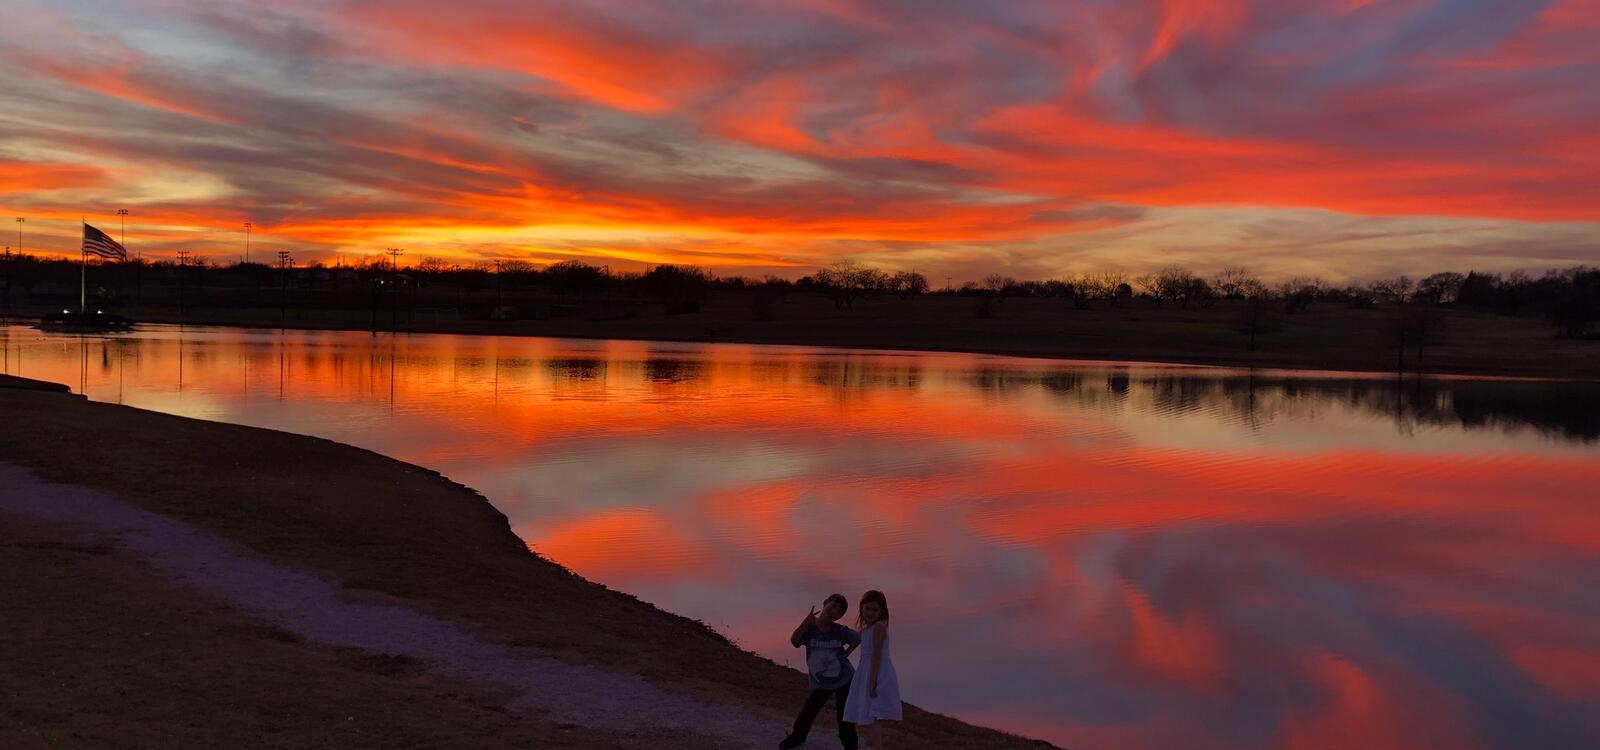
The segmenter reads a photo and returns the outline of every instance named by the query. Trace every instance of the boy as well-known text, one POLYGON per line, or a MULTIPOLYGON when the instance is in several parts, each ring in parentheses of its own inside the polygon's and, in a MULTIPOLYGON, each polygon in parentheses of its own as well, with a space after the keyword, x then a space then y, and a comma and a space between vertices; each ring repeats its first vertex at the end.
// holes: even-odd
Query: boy
POLYGON ((854 670, 845 655, 848 647, 860 645, 859 635, 852 629, 836 622, 848 610, 848 602, 842 594, 835 593, 826 598, 820 613, 814 606, 792 634, 791 643, 795 648, 805 645, 810 694, 795 722, 792 733, 779 744, 780 750, 790 750, 803 745, 814 720, 831 695, 837 708, 839 736, 845 750, 857 750, 856 726, 843 720, 844 705, 849 693, 854 670))

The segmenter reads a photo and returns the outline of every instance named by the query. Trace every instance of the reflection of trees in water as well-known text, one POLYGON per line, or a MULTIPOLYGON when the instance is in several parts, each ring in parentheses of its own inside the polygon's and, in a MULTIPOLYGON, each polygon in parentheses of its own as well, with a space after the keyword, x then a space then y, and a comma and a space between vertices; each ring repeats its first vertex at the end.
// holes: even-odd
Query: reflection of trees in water
POLYGON ((649 381, 660 383, 683 383, 699 379, 704 368, 701 362, 693 360, 666 358, 652 358, 644 362, 644 378, 649 381))
POLYGON ((1600 390, 1593 384, 1517 384, 1507 385, 1506 393, 1484 388, 1462 387, 1452 392, 1453 418, 1468 428, 1524 424, 1532 426, 1541 431, 1584 442, 1600 441, 1600 390))
MULTIPOLYGON (((607 371, 608 361, 602 359, 590 358, 562 358, 545 360, 544 364, 547 371, 554 377, 558 379, 585 381, 604 380, 607 371)), ((502 363, 511 361, 507 359, 502 363)))
POLYGON ((1600 440, 1600 389, 1585 383, 1482 381, 1355 380, 1243 377, 1227 378, 1158 375, 1133 377, 1131 387, 1112 379, 1103 392, 1078 402, 1103 403, 1106 393, 1125 399, 1142 390, 1148 390, 1159 408, 1171 414, 1210 411, 1226 419, 1253 425, 1264 424, 1287 411, 1313 420, 1322 407, 1335 405, 1393 419, 1402 430, 1431 426, 1505 430, 1528 427, 1563 439, 1586 442, 1600 440))
POLYGON ((1332 380, 1275 381, 1268 387, 1276 387, 1298 399, 1334 401, 1346 407, 1393 418, 1402 429, 1431 426, 1505 430, 1528 427, 1548 435, 1585 443, 1600 439, 1600 393, 1589 383, 1486 381, 1432 381, 1406 380, 1342 381, 1332 380))
POLYGON ((1293 377, 1246 375, 1230 377, 1112 372, 1023 370, 1000 368, 980 368, 962 373, 956 380, 967 387, 995 394, 1040 389, 1084 409, 1123 409, 1131 403, 1168 416, 1205 413, 1223 420, 1259 427, 1287 414, 1310 420, 1329 407, 1338 407, 1390 418, 1403 430, 1432 426, 1509 430, 1526 426, 1563 439, 1587 442, 1600 440, 1600 391, 1591 384, 1548 382, 1297 378, 1293 377))
POLYGON ((817 385, 832 387, 895 389, 916 390, 923 384, 923 368, 919 365, 888 366, 879 363, 867 362, 848 357, 837 359, 814 360, 806 363, 808 381, 817 385))
POLYGON ((962 381, 969 386, 979 390, 1002 392, 1037 387, 1041 387, 1057 393, 1076 393, 1082 386, 1082 374, 1074 371, 1044 372, 984 367, 972 371, 962 381))

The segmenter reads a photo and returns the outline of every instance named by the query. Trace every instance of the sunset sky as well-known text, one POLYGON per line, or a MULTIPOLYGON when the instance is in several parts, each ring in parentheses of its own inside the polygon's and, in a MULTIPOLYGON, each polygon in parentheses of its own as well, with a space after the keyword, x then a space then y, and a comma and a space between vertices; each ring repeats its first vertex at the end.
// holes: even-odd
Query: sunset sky
POLYGON ((703 264, 725 274, 797 276, 839 258, 964 280, 996 271, 1028 279, 1102 268, 1137 272, 1176 263, 1207 272, 1234 263, 1273 277, 1312 273, 1339 280, 1447 270, 1541 269, 1600 260, 1600 0, 972 0, 707 0, 429 1, 0 0, 0 244, 14 245, 20 216, 25 250, 76 254, 79 215, 118 237, 117 208, 128 208, 128 247, 150 258, 185 249, 228 263, 242 254, 247 220, 258 260, 286 248, 300 261, 365 258, 388 246, 406 247, 406 259, 576 258, 628 270, 659 262, 703 264))

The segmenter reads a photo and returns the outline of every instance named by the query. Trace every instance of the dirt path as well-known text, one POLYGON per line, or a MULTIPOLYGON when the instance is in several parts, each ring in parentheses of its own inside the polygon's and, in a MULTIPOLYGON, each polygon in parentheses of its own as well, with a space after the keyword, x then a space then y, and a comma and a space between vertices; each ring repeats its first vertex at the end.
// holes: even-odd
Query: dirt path
MULTIPOLYGON (((25 469, 0 463, 0 511, 54 523, 69 523, 116 538, 118 545, 142 557, 155 569, 213 599, 318 644, 415 658, 446 676, 509 688, 514 695, 507 708, 558 722, 624 733, 687 733, 707 737, 709 746, 750 748, 774 746, 786 728, 738 706, 709 704, 691 696, 659 687, 639 677, 545 657, 533 650, 489 643, 442 619, 390 604, 355 601, 336 584, 306 571, 271 563, 230 541, 186 524, 139 509, 108 495, 82 487, 44 482, 25 469)), ((837 747, 837 740, 814 734, 807 748, 837 747)))

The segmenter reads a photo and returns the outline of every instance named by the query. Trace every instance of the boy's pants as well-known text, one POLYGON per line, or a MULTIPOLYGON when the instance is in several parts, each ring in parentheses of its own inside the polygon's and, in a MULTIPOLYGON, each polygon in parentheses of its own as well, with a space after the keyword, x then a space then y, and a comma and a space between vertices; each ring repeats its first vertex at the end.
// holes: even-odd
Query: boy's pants
POLYGON ((798 747, 804 743, 816 717, 831 695, 834 699, 838 720, 839 736, 845 750, 857 750, 857 738, 855 725, 843 720, 845 704, 850 690, 850 682, 837 688, 812 690, 794 725, 792 733, 782 742, 781 747, 788 748, 798 747))

